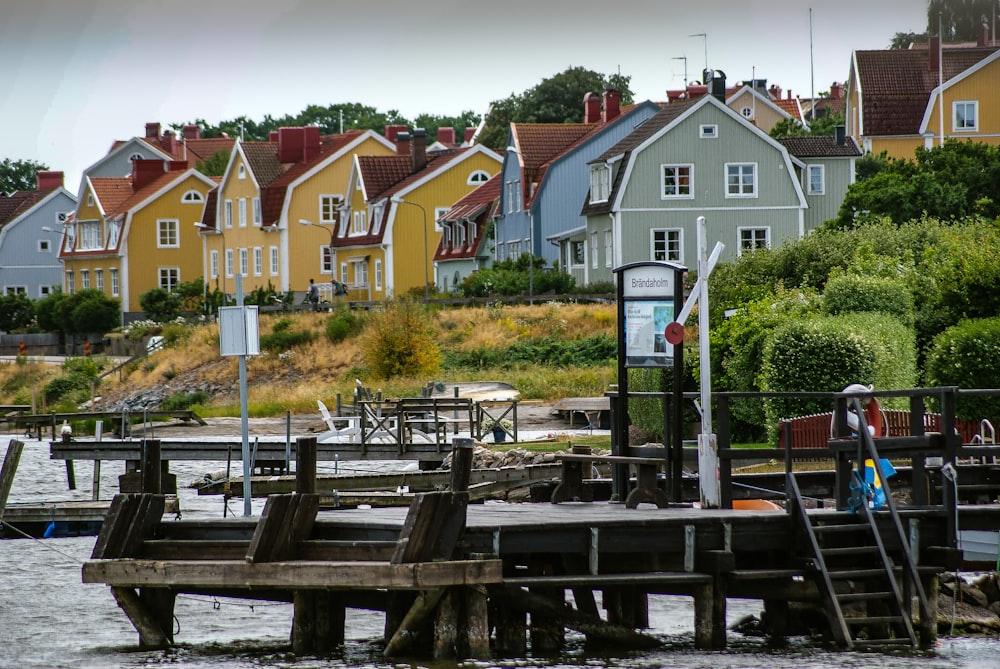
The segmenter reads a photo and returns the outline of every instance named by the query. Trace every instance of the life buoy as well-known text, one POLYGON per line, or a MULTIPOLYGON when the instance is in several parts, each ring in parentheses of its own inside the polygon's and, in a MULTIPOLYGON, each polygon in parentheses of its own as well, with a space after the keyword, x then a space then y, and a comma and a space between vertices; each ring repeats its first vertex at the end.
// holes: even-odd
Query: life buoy
POLYGON ((866 405, 864 410, 866 423, 873 429, 873 436, 880 437, 886 436, 886 431, 880 406, 876 398, 872 397, 866 405))

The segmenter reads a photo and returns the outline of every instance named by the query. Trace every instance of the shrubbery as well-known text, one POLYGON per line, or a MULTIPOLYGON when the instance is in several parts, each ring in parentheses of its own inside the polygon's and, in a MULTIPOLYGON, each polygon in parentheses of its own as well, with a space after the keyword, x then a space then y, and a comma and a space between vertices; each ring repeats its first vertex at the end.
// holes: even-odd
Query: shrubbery
MULTIPOLYGON (((1000 379, 1000 317, 965 321, 942 332, 934 341, 926 360, 926 386, 958 386, 964 388, 996 388, 1000 379)), ((976 421, 987 419, 994 425, 1000 425, 1000 398, 985 396, 963 396, 957 401, 956 414, 958 418, 976 421)))
POLYGON ((363 319, 358 317, 354 311, 344 308, 340 308, 335 310, 326 322, 325 327, 325 334, 329 341, 334 343, 338 343, 350 337, 358 335, 361 331, 364 324, 363 319))
POLYGON ((273 324, 271 333, 260 337, 259 342, 261 350, 265 350, 274 353, 281 353, 299 345, 313 341, 314 333, 310 330, 296 330, 292 328, 293 324, 290 318, 281 318, 273 324))
POLYGON ((362 355, 367 368, 378 378, 386 379, 399 376, 420 377, 431 377, 439 371, 441 362, 441 353, 432 331, 428 324, 427 308, 415 302, 402 300, 393 300, 386 303, 383 311, 372 312, 368 317, 362 335, 362 355))

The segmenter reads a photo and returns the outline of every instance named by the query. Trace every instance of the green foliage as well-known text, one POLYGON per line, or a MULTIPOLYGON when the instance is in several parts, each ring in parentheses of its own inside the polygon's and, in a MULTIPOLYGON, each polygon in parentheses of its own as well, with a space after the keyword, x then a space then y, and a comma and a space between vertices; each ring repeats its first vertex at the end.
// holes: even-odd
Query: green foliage
POLYGON ((37 185, 36 175, 38 171, 44 171, 49 169, 47 165, 31 160, 13 160, 5 157, 0 163, 0 194, 11 194, 16 191, 28 191, 35 190, 37 185))
POLYGON ((179 393, 172 395, 161 402, 159 408, 164 411, 178 411, 190 409, 192 406, 205 404, 211 399, 207 392, 201 391, 193 391, 195 392, 179 393))
POLYGON ((290 350, 296 346, 308 343, 314 340, 315 336, 311 330, 293 330, 291 321, 284 317, 274 325, 271 333, 260 337, 260 348, 275 354, 290 350))
POLYGON ((158 287, 142 293, 139 300, 146 317, 156 322, 165 322, 173 320, 179 316, 182 306, 180 295, 158 287))
POLYGON ((192 331, 190 327, 183 323, 178 322, 174 322, 163 325, 161 333, 167 346, 172 346, 184 341, 190 337, 192 331))
POLYGON ((829 315, 834 316, 844 313, 859 312, 884 312, 892 315, 908 326, 912 326, 914 318, 914 303, 913 296, 904 282, 899 279, 867 276, 847 275, 839 275, 830 278, 826 284, 823 300, 824 311, 829 315))
POLYGON ((27 327, 32 321, 34 317, 34 306, 31 300, 24 294, 7 294, 0 297, 0 331, 10 332, 27 327))
POLYGON ((768 134, 773 138, 804 136, 834 136, 836 126, 844 125, 844 117, 842 111, 831 114, 827 114, 818 118, 810 120, 808 129, 798 120, 794 118, 783 119, 776 124, 768 134))
POLYGON ((72 306, 71 319, 72 332, 79 333, 104 333, 112 330, 121 323, 120 302, 109 297, 102 291, 93 289, 76 292, 68 298, 67 305, 72 306))
POLYGON ((69 358, 63 363, 60 375, 47 383, 44 388, 45 401, 50 404, 61 401, 75 403, 82 401, 87 397, 92 384, 96 382, 101 368, 97 361, 93 358, 69 358))
POLYGON ((196 165, 196 169, 203 174, 207 176, 223 176, 228 165, 230 154, 227 150, 219 150, 206 159, 197 161, 196 165))
POLYGON ((531 289, 536 296, 548 293, 565 294, 573 292, 575 287, 575 279, 568 273, 545 269, 545 260, 541 258, 533 258, 524 252, 519 258, 501 261, 475 272, 464 278, 461 287, 462 294, 467 297, 487 297, 495 295, 527 295, 531 289), (530 270, 532 263, 534 268, 530 270))
POLYGON ((431 377, 439 371, 441 362, 441 352, 435 340, 434 334, 428 325, 428 313, 426 308, 418 303, 402 300, 393 300, 386 303, 383 310, 370 313, 364 327, 361 344, 362 356, 368 369, 378 378, 387 379, 400 376, 419 377, 431 377))
POLYGON ((363 319, 359 318, 353 310, 342 308, 337 308, 327 321, 325 325, 325 334, 329 341, 336 343, 343 341, 348 338, 356 336, 360 333, 363 327, 364 323, 363 319))
MULTIPOLYGON (((942 386, 955 386, 963 388, 996 388, 1000 373, 1000 317, 966 320, 943 331, 935 339, 926 360, 926 385, 931 387, 942 386)), ((976 421, 987 419, 994 425, 1000 425, 1000 398, 993 396, 961 396, 956 403, 956 417, 976 421)))
MULTIPOLYGON (((761 377, 761 389, 766 392, 838 392, 851 383, 873 384, 879 389, 906 389, 914 387, 916 380, 916 351, 912 332, 893 317, 875 313, 855 313, 831 317, 820 317, 791 321, 775 329, 765 344, 761 377)), ((772 440, 776 440, 779 419, 824 412, 831 409, 828 399, 807 400, 771 398, 764 401, 768 430, 772 440)))
POLYGON ((999 8, 997 0, 929 0, 927 8, 927 34, 939 34, 939 27, 943 40, 947 42, 975 42, 982 26, 989 23, 991 15, 995 16, 999 8))
POLYGON ((607 335, 598 335, 583 339, 573 340, 551 337, 516 342, 507 347, 493 346, 466 351, 448 350, 443 351, 443 368, 448 369, 460 369, 464 367, 509 369, 522 365, 543 365, 551 367, 585 367, 612 364, 617 358, 617 341, 615 337, 607 335))

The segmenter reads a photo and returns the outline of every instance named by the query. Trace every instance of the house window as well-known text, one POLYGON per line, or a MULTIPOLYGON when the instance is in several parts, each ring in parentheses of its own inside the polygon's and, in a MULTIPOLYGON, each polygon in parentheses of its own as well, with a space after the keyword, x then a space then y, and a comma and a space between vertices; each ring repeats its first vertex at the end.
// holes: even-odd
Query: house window
POLYGON ((120 286, 118 268, 111 268, 109 271, 110 275, 111 285, 111 295, 114 297, 118 297, 120 294, 120 286))
POLYGON ((338 208, 342 202, 342 196, 338 195, 319 195, 319 222, 322 224, 336 224, 338 220, 338 208))
POLYGON ((203 203, 204 199, 203 195, 197 190, 189 190, 182 195, 181 202, 187 204, 203 203))
POLYGON ((353 223, 352 234, 364 234, 367 230, 367 211, 355 211, 353 214, 353 223))
POLYGON ((470 185, 477 186, 482 184, 489 180, 490 176, 486 171, 479 170, 471 172, 467 180, 467 184, 470 185))
POLYGON ((246 175, 246 170, 245 165, 241 163, 238 166, 237 174, 239 179, 245 179, 246 175))
POLYGON ((71 294, 75 293, 75 279, 73 271, 66 271, 66 280, 67 294, 71 294))
POLYGON ((689 198, 693 198, 692 179, 693 166, 689 164, 684 165, 662 165, 662 192, 661 199, 689 198))
POLYGON ((611 230, 606 230, 604 234, 605 254, 605 267, 610 268, 613 264, 613 234, 611 230))
POLYGON ((225 202, 224 219, 225 223, 224 224, 227 229, 233 227, 233 217, 232 200, 227 199, 225 202))
POLYGON ((157 246, 160 248, 175 248, 179 247, 179 221, 175 219, 157 220, 158 235, 157 239, 158 241, 157 246))
POLYGON ((825 192, 825 177, 823 165, 808 165, 806 169, 807 179, 807 195, 823 195, 825 192))
POLYGON ((247 225, 247 204, 245 198, 240 198, 238 201, 238 205, 239 227, 244 229, 247 225))
POLYGON ((375 290, 380 291, 382 290, 382 263, 381 259, 376 259, 374 263, 375 285, 375 290))
POLYGON ((340 268, 340 281, 346 284, 348 280, 348 265, 345 261, 345 263, 341 263, 340 268))
POLYGON ((159 287, 169 292, 173 292, 179 284, 180 270, 176 267, 161 267, 159 270, 159 287))
POLYGON ((97 290, 104 291, 104 274, 103 269, 95 269, 95 286, 97 290))
POLYGON ((726 173, 726 197, 756 197, 756 163, 729 163, 725 165, 726 173))
POLYGON ((279 273, 279 263, 278 246, 270 246, 270 276, 277 276, 279 273))
POLYGON ((38 252, 44 253, 48 253, 51 249, 51 245, 49 240, 45 239, 41 240, 38 240, 38 252))
POLYGON ((754 111, 752 107, 748 106, 745 106, 741 108, 740 112, 743 117, 749 120, 754 118, 754 111))
POLYGON ((718 137, 718 126, 713 124, 703 124, 699 126, 699 137, 703 139, 714 139, 718 137))
POLYGON ((94 200, 93 195, 88 193, 87 198, 87 206, 91 208, 94 204, 94 200))
POLYGON ((78 223, 79 242, 77 250, 95 250, 101 248, 100 221, 88 221, 78 223))
POLYGON ((591 202, 606 202, 610 194, 610 166, 604 164, 591 166, 590 175, 591 202))
POLYGON ((249 263, 249 258, 248 249, 244 248, 239 248, 239 265, 240 275, 244 277, 248 277, 249 263))
POLYGON ((519 200, 520 190, 520 181, 518 180, 507 181, 505 185, 506 213, 512 213, 520 210, 520 204, 519 200))
POLYGON ((441 232, 443 228, 441 222, 441 221, 446 215, 449 210, 449 207, 436 207, 434 210, 434 228, 435 232, 441 232))
POLYGON ((651 231, 651 260, 658 261, 665 261, 678 262, 682 261, 682 229, 655 229, 651 231))
POLYGON ((116 248, 118 244, 120 233, 121 223, 120 219, 108 223, 108 239, 107 248, 112 249, 116 248))
POLYGON ((571 264, 576 267, 581 267, 585 265, 585 258, 586 250, 584 241, 580 240, 581 241, 574 241, 570 242, 571 264))
POLYGON ((70 225, 65 228, 64 243, 64 251, 69 252, 74 251, 76 232, 76 225, 70 225))
POLYGON ((143 160, 144 156, 140 153, 137 152, 135 153, 130 154, 129 159, 128 159, 131 164, 132 161, 139 160, 143 160))
POLYGON ((263 252, 262 247, 253 247, 253 260, 254 276, 263 276, 263 252))
POLYGON ((467 225, 468 225, 468 231, 467 235, 470 246, 474 243, 477 237, 477 224, 473 221, 469 221, 467 225))
POLYGON ((219 275, 219 252, 216 250, 212 250, 210 253, 210 278, 217 279, 219 275))
POLYGON ((262 223, 262 214, 260 200, 259 196, 252 198, 253 218, 253 222, 255 226, 259 227, 262 223))
POLYGON ((45 297, 53 293, 50 285, 43 285, 39 287, 39 294, 41 297, 45 297))
POLYGON ((954 131, 975 131, 978 127, 978 101, 957 101, 953 103, 953 127, 954 131))
POLYGON ((449 228, 448 233, 453 229, 454 238, 452 243, 454 247, 459 248, 463 247, 465 244, 465 230, 463 226, 457 223, 453 228, 449 228))
POLYGON ((594 231, 590 236, 591 267, 596 270, 598 266, 598 234, 594 231))
POLYGON ((321 274, 332 274, 333 258, 332 249, 327 245, 320 246, 321 262, 321 274))
POLYGON ((740 255, 747 251, 751 252, 757 249, 765 249, 770 247, 770 229, 766 227, 758 228, 738 228, 739 243, 738 250, 740 255))
POLYGON ((4 289, 7 295, 27 295, 27 286, 8 286, 4 289))
POLYGON ((360 286, 368 286, 368 266, 366 261, 355 262, 355 274, 357 282, 360 286))
POLYGON ((81 287, 84 291, 90 288, 90 274, 89 270, 80 270, 81 283, 81 287))
POLYGON ((226 277, 234 277, 234 254, 233 249, 225 249, 225 271, 226 277))

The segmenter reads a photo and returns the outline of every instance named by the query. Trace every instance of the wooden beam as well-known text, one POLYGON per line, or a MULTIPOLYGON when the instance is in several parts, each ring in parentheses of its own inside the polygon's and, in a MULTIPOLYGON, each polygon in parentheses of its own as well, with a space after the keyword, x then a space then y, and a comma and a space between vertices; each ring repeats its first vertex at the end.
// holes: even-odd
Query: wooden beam
POLYGON ((405 653, 420 635, 420 628, 433 614, 439 602, 446 592, 445 588, 438 588, 420 593, 394 633, 387 643, 383 653, 384 657, 396 657, 405 653))
POLYGON ((112 586, 111 591, 120 608, 124 611, 139 634, 139 645, 144 648, 168 648, 171 644, 171 635, 160 626, 157 616, 150 610, 134 589, 127 587, 118 587, 112 586))
POLYGON ((12 439, 9 443, 5 456, 3 464, 0 468, 0 518, 3 518, 4 512, 7 500, 23 449, 24 444, 20 440, 12 439))

